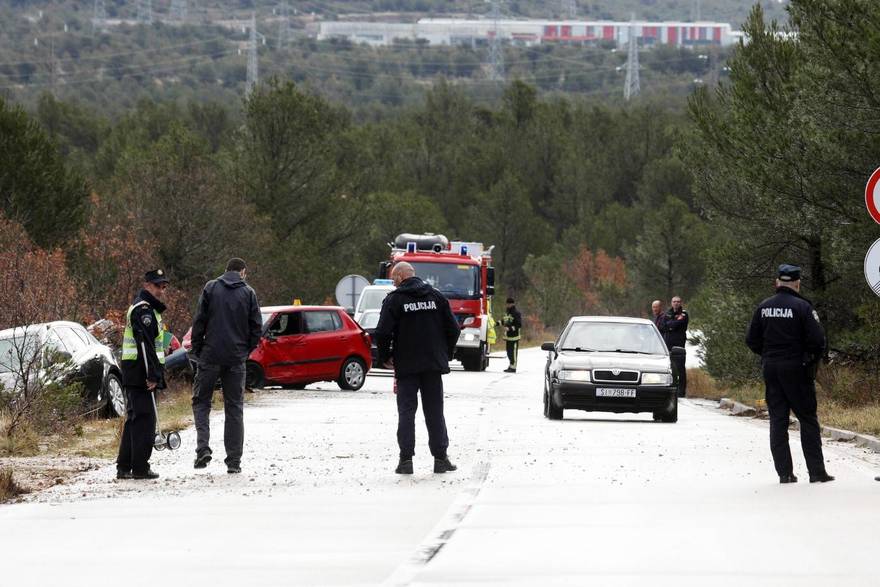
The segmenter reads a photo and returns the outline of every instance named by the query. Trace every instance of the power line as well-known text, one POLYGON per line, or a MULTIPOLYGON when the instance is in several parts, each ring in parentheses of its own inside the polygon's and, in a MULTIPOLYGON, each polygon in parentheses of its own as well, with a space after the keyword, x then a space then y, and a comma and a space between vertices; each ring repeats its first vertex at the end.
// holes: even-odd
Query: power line
POLYGON ((629 39, 628 52, 628 56, 626 68, 626 77, 624 89, 624 97, 627 102, 639 95, 640 91, 639 66, 638 53, 638 44, 635 25, 633 16, 628 31, 629 39))

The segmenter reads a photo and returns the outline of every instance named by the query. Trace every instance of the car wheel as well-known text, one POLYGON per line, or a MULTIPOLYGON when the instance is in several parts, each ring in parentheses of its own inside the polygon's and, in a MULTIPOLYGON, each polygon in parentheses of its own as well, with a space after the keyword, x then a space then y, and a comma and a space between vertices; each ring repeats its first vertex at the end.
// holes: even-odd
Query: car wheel
POLYGON ((480 352, 471 352, 469 351, 465 352, 463 351, 460 358, 460 361, 465 371, 480 371, 482 363, 482 356, 480 352))
POLYGON ((245 384, 246 388, 250 389, 261 388, 264 384, 264 373, 262 367, 257 363, 249 360, 246 364, 246 371, 245 384))
POLYGON ((109 418, 125 416, 126 410, 126 402, 124 390, 118 376, 112 373, 107 376, 104 385, 104 389, 103 393, 107 396, 107 402, 104 408, 104 416, 109 418))
POLYGON ((555 406, 550 393, 549 388, 545 394, 546 413, 546 417, 551 420, 563 420, 563 408, 555 406))
POLYGON ((357 391, 365 384, 366 370, 363 361, 355 357, 349 357, 343 364, 341 369, 340 376, 337 382, 340 387, 345 390, 357 391))
POLYGON ((675 396, 673 405, 671 409, 667 411, 662 413, 660 418, 662 422, 667 423, 676 423, 678 419, 678 398, 675 396))

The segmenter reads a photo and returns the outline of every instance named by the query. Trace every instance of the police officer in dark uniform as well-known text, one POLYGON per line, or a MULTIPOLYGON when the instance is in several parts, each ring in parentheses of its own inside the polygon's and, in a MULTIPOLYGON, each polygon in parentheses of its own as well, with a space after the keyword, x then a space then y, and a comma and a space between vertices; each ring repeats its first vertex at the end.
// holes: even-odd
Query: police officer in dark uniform
POLYGON ((121 369, 126 401, 127 416, 121 437, 117 463, 117 479, 155 479, 160 476, 150 468, 149 460, 152 453, 155 435, 156 419, 153 393, 166 387, 164 375, 164 336, 161 315, 167 309, 162 300, 169 281, 162 269, 146 272, 143 288, 137 295, 127 313, 122 352, 121 369))
POLYGON ((808 469, 810 482, 827 482, 835 479, 826 472, 822 450, 814 379, 817 366, 826 346, 825 336, 817 314, 809 301, 800 296, 801 268, 786 264, 779 266, 775 295, 763 301, 753 315, 745 342, 751 350, 762 357, 762 366, 766 389, 766 401, 770 417, 770 444, 776 470, 782 483, 796 483, 788 439, 790 411, 794 412, 800 423, 801 443, 808 469))
POLYGON ((385 297, 375 333, 378 350, 378 363, 395 371, 398 414, 399 418, 397 435, 401 456, 395 473, 412 475, 415 444, 415 415, 418 405, 418 395, 421 390, 424 415, 429 436, 429 447, 434 459, 434 473, 443 473, 457 470, 447 456, 448 440, 443 408, 443 391, 442 374, 449 373, 449 361, 453 354, 461 331, 445 296, 417 277, 410 263, 401 262, 396 264, 391 274, 397 288, 385 297))
MULTIPOLYGON (((662 334, 669 350, 675 347, 686 348, 687 332, 689 324, 689 313, 683 308, 681 296, 674 296, 671 301, 671 306, 661 319, 655 322, 662 334)), ((682 354, 670 358, 678 378, 678 397, 686 397, 687 383, 686 355, 682 354)))

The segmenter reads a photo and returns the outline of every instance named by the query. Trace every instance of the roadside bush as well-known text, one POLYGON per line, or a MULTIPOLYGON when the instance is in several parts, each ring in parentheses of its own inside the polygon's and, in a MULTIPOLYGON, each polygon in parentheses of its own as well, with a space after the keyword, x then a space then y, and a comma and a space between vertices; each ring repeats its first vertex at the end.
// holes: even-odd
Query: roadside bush
POLYGON ((2 503, 26 492, 22 487, 18 485, 14 478, 13 471, 5 468, 0 470, 0 503, 2 503))
POLYGON ((817 374, 817 391, 821 397, 844 407, 855 407, 876 404, 880 399, 880 372, 872 365, 857 363, 859 364, 833 364, 823 365, 817 374))

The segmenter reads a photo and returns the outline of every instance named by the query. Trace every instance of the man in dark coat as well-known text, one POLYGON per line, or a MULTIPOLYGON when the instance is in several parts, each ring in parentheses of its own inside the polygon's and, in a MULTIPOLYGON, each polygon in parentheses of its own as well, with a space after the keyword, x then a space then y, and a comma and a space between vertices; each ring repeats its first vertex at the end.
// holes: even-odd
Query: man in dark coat
POLYGON ((244 261, 234 257, 228 262, 225 274, 206 284, 200 297, 192 329, 192 351, 198 362, 192 401, 197 438, 195 469, 205 468, 210 461, 212 452, 209 446, 210 432, 209 422, 214 386, 219 377, 223 390, 225 420, 224 437, 227 473, 241 473, 240 465, 243 449, 243 394, 246 372, 246 360, 259 343, 262 331, 262 321, 259 304, 254 290, 245 283, 247 271, 244 261))
POLYGON ((443 408, 443 391, 442 374, 449 373, 449 361, 454 353, 460 331, 447 299, 438 291, 416 276, 412 264, 401 262, 395 265, 391 275, 397 288, 385 297, 375 333, 378 350, 378 363, 395 372, 399 421, 397 435, 400 452, 400 458, 396 474, 412 474, 415 445, 415 415, 418 405, 418 395, 421 391, 424 415, 429 436, 429 447, 434 459, 434 473, 444 473, 456 470, 447 455, 448 439, 443 408))
POLYGON ((798 482, 794 474, 788 435, 791 410, 800 421, 801 441, 811 483, 833 481, 834 477, 827 474, 824 463, 818 419, 814 377, 816 368, 826 346, 825 336, 817 314, 809 301, 800 296, 801 270, 798 266, 784 264, 779 267, 775 295, 761 302, 755 311, 747 333, 746 344, 755 353, 761 355, 767 405, 770 418, 770 440, 772 457, 781 483, 798 482))
MULTIPOLYGON (((664 339, 669 350, 675 347, 685 348, 689 321, 689 313, 683 309, 681 297, 675 295, 671 301, 671 308, 662 317, 664 339)), ((686 354, 673 357, 672 361, 678 375, 678 397, 685 397, 687 388, 686 354)))

